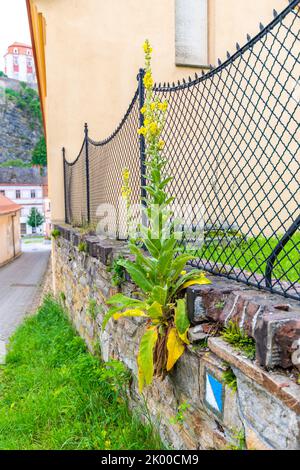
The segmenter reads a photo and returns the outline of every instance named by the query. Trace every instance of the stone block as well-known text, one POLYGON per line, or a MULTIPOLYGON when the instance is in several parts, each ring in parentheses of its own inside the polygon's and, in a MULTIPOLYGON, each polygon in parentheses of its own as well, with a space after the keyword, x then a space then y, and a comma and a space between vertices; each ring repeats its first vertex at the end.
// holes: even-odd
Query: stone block
POLYGON ((203 340, 207 339, 209 335, 203 331, 203 326, 200 324, 189 329, 188 333, 188 337, 191 343, 194 343, 203 340))
POLYGON ((225 384, 223 376, 227 368, 226 364, 217 356, 211 352, 205 354, 202 358, 200 365, 200 396, 203 408, 208 415, 217 422, 220 430, 230 436, 243 428, 239 413, 236 393, 233 391, 225 384))
POLYGON ((288 368, 294 365, 292 360, 293 352, 293 345, 300 337, 300 316, 295 312, 280 312, 272 310, 270 311, 266 311, 258 319, 254 333, 254 337, 256 342, 257 361, 263 366, 270 369, 279 365, 284 368, 288 368))
POLYGON ((252 379, 243 374, 239 369, 233 369, 237 377, 239 410, 242 420, 252 428, 260 438, 260 440, 265 442, 270 448, 277 449, 295 450, 300 449, 300 418, 296 411, 288 407, 276 397, 252 379))
POLYGON ((208 285, 192 286, 187 289, 187 309, 190 321, 194 324, 197 324, 208 319, 218 321, 228 297, 233 290, 241 289, 245 286, 239 286, 236 282, 225 281, 219 278, 210 277, 212 284, 208 285))
POLYGON ((253 362, 241 355, 221 338, 208 338, 208 345, 211 351, 215 353, 217 356, 236 370, 240 370, 242 374, 249 378, 262 387, 269 393, 284 404, 288 408, 289 408, 300 416, 300 387, 287 374, 276 372, 269 372, 263 369, 253 362))

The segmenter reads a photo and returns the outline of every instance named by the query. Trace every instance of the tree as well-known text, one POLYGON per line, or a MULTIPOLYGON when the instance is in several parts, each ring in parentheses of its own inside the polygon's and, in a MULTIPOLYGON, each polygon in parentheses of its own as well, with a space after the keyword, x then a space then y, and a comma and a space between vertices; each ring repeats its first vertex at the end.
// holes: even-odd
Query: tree
POLYGON ((35 165, 39 165, 43 167, 47 167, 47 154, 45 138, 44 135, 37 143, 32 153, 32 164, 35 165))
POLYGON ((33 228, 39 227, 39 226, 43 224, 44 220, 44 216, 35 208, 31 208, 31 210, 27 220, 27 224, 33 228))

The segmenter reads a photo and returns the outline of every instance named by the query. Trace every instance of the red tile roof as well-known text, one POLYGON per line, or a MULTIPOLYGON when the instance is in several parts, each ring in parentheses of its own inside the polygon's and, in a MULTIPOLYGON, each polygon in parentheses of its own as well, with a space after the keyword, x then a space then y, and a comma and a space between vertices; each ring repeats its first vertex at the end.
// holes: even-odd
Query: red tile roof
POLYGON ((24 47, 30 49, 32 49, 32 46, 30 45, 18 42, 15 42, 8 47, 11 47, 17 46, 24 47))
POLYGON ((3 215, 18 211, 19 210, 23 207, 22 206, 18 204, 15 203, 6 197, 4 195, 0 194, 0 215, 3 215))

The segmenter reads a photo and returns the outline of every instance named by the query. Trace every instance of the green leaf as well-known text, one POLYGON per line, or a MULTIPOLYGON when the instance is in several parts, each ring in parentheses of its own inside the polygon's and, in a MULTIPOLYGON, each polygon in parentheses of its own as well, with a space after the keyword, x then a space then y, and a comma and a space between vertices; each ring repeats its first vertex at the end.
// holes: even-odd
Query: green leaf
POLYGON ((186 254, 182 254, 182 255, 177 256, 177 258, 173 261, 171 269, 172 269, 172 278, 175 282, 179 276, 189 260, 195 259, 195 257, 191 255, 186 254))
POLYGON ((108 310, 103 319, 102 326, 102 332, 105 329, 108 322, 114 314, 120 311, 120 307, 113 307, 108 310))
POLYGON ((132 243, 129 246, 129 248, 132 254, 136 256, 136 261, 148 268, 154 271, 156 266, 156 260, 151 259, 151 258, 144 253, 143 252, 141 249, 132 243))
POLYGON ((163 313, 162 310, 162 305, 156 301, 147 309, 147 315, 153 320, 162 318, 163 313))
POLYGON ((165 240, 164 241, 162 245, 162 251, 167 251, 174 248, 177 242, 177 241, 173 236, 165 240))
POLYGON ((188 281, 195 279, 196 279, 199 277, 200 273, 199 269, 193 269, 186 274, 181 277, 175 284, 171 291, 171 297, 175 296, 175 295, 180 288, 188 281))
POLYGON ((120 313, 115 313, 113 316, 115 320, 126 317, 147 317, 149 316, 145 314, 145 312, 139 309, 129 309, 124 312, 120 313))
POLYGON ((118 293, 107 300, 107 304, 110 305, 118 305, 118 309, 121 310, 126 307, 131 306, 129 307, 137 306, 140 308, 146 308, 147 304, 144 302, 140 300, 131 298, 124 295, 120 293, 118 293))
POLYGON ((157 267, 157 275, 163 277, 167 274, 170 269, 171 264, 174 254, 172 247, 168 250, 164 250, 159 257, 157 267))
POLYGON ((136 285, 140 287, 145 293, 150 292, 153 288, 153 283, 147 278, 147 274, 145 270, 140 266, 139 265, 128 260, 121 260, 120 259, 119 264, 125 268, 136 285))
POLYGON ((144 241, 144 243, 147 249, 151 255, 152 256, 157 259, 158 259, 160 252, 160 251, 154 242, 150 238, 146 238, 144 241))
POLYGON ((168 292, 166 287, 156 286, 155 286, 152 291, 151 295, 151 299, 153 302, 155 301, 159 303, 160 305, 165 306, 167 301, 167 292, 168 292))
POLYGON ((185 299, 178 299, 177 301, 177 305, 175 308, 175 325, 177 329, 180 334, 184 334, 186 332, 190 325, 190 321, 189 321, 186 309, 186 303, 185 299))
POLYGON ((140 347, 137 361, 139 370, 138 374, 139 386, 140 393, 142 392, 145 385, 149 385, 152 383, 154 372, 153 353, 158 337, 157 327, 147 329, 140 342, 140 347))
POLYGON ((179 278, 175 284, 173 286, 171 290, 171 294, 172 296, 176 294, 176 293, 183 284, 187 281, 198 276, 199 276, 199 270, 197 269, 193 269, 179 278))

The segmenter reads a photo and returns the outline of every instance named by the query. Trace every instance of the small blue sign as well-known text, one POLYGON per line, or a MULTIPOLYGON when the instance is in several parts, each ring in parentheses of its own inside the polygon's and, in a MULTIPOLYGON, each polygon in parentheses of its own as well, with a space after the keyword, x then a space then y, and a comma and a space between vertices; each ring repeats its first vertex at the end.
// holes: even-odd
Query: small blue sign
POLYGON ((219 415, 223 415, 224 388, 222 382, 216 379, 214 375, 210 371, 206 370, 205 373, 205 402, 213 411, 219 415))

